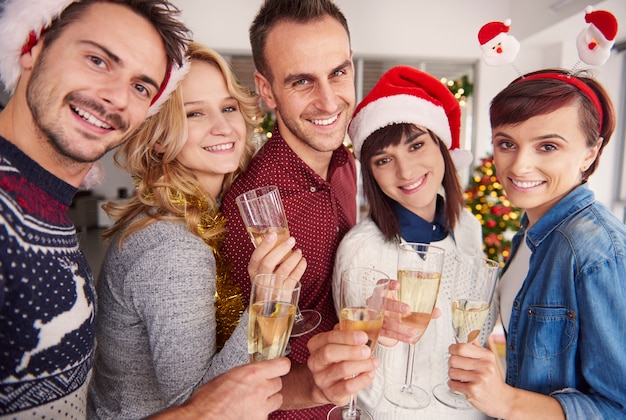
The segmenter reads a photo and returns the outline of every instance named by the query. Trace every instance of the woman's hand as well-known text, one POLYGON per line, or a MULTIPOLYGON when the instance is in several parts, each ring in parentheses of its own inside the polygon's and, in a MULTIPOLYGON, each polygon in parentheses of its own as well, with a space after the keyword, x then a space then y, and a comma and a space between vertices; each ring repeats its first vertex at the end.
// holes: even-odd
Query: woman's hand
MULTIPOLYGON (((385 316, 378 342, 382 345, 388 347, 392 347, 396 345, 398 341, 409 342, 413 339, 418 332, 417 328, 412 328, 401 322, 401 317, 411 312, 409 305, 398 300, 397 295, 397 291, 400 287, 400 283, 396 280, 390 280, 388 296, 385 300, 385 316)), ((440 317, 441 313, 438 308, 434 308, 432 313, 431 320, 440 317)))
POLYGON ((248 271, 251 281, 258 274, 284 274, 299 281, 305 271, 307 264, 301 250, 294 247, 296 243, 295 238, 291 237, 276 246, 278 236, 273 231, 264 238, 252 254, 248 266, 248 271))
POLYGON ((449 363, 449 387, 453 390, 463 393, 474 407, 491 417, 497 418, 516 419, 523 418, 560 420, 566 418, 561 404, 553 397, 512 387, 503 381, 497 362, 497 356, 490 350, 481 346, 477 339, 470 344, 454 344, 449 347, 450 356, 449 363))
POLYGON ((496 355, 490 350, 481 346, 477 339, 475 342, 467 344, 454 344, 449 347, 450 356, 449 363, 449 376, 450 380, 448 384, 451 389, 465 394, 469 402, 479 410, 497 418, 509 407, 498 407, 498 405, 508 405, 505 394, 508 387, 503 380, 497 362, 496 355))

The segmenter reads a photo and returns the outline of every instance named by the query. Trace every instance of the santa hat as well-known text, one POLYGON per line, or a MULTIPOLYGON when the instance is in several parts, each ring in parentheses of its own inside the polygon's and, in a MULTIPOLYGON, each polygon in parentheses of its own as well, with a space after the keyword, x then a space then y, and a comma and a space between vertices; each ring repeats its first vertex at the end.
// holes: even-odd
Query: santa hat
POLYGON ((390 125, 404 123, 413 124, 427 128, 437 135, 449 149, 457 169, 467 166, 471 163, 472 155, 469 151, 460 149, 460 121, 461 113, 458 101, 445 85, 429 74, 408 66, 397 66, 392 68, 383 75, 371 91, 360 103, 357 107, 348 128, 348 133, 352 142, 356 157, 360 159, 360 152, 363 144, 368 137, 377 130, 390 125))
MULTIPOLYGON (((12 94, 17 84, 22 71, 19 60, 22 55, 30 51, 39 39, 42 33, 66 8, 77 0, 5 0, 0 7, 0 78, 4 84, 6 91, 12 94)), ((188 65, 179 66, 175 63, 169 63, 166 76, 151 105, 147 115, 154 115, 175 89, 177 84, 188 70, 188 65)))
POLYGON ((614 41, 618 30, 618 24, 617 20, 613 14, 605 10, 591 11, 594 9, 589 5, 585 10, 586 13, 585 17, 585 21, 596 27, 605 38, 608 41, 614 41))
POLYGON ((503 22, 496 21, 487 23, 481 27, 478 34, 478 38, 481 45, 484 45, 488 43, 493 40, 501 34, 505 34, 509 32, 511 23, 512 20, 508 19, 503 22))

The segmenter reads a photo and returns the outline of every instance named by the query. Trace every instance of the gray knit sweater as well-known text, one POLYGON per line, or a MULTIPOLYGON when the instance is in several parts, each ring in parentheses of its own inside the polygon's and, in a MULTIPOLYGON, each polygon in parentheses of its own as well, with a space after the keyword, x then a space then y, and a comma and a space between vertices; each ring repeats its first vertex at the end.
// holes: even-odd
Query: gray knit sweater
POLYGON ((97 284, 97 342, 94 375, 89 387, 88 402, 88 418, 141 418, 186 400, 196 388, 228 369, 248 362, 247 345, 247 312, 222 351, 216 355, 215 286, 215 261, 211 249, 199 238, 191 233, 183 223, 159 221, 127 237, 119 251, 117 236, 113 239, 105 257, 97 284))

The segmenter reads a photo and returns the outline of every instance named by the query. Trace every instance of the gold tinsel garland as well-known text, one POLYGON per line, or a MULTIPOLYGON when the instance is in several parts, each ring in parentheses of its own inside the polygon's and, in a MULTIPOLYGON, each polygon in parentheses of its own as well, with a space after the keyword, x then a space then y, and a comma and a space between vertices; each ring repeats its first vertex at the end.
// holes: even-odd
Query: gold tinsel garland
POLYGON ((191 207, 198 208, 203 214, 197 228, 201 233, 218 230, 222 233, 203 239, 213 252, 216 264, 216 290, 215 299, 216 321, 217 326, 216 335, 217 348, 221 349, 226 341, 233 333, 245 308, 240 288, 231 278, 232 264, 222 255, 221 248, 224 237, 227 220, 220 212, 212 216, 209 211, 208 201, 203 197, 196 197, 179 194, 170 196, 170 200, 173 204, 182 205, 186 208, 191 207))

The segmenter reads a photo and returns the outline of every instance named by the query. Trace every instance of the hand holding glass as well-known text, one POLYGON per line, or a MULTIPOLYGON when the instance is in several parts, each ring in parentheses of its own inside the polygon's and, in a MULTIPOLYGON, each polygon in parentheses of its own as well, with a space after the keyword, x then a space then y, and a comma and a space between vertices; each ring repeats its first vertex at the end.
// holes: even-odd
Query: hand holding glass
MULTIPOLYGON (((451 298, 452 324, 456 341, 460 343, 466 343, 474 341, 479 335, 489 313, 491 303, 497 281, 499 266, 497 262, 485 258, 466 255, 456 255, 456 274, 451 298)), ((434 387, 433 392, 436 399, 446 406, 457 409, 468 409, 473 408, 463 394, 450 390, 445 382, 434 387)))
MULTIPOLYGON (((366 332, 368 336, 368 346, 373 350, 377 343, 384 317, 384 303, 389 285, 389 276, 381 271, 368 268, 355 267, 341 272, 340 295, 340 314, 339 318, 341 330, 358 330, 366 332)), ((344 407, 335 407, 328 413, 327 420, 347 420, 372 419, 371 415, 365 411, 357 407, 357 399, 355 394, 352 394, 348 405, 344 407)))
POLYGON ((283 275, 275 274, 257 274, 252 284, 249 308, 248 349, 251 362, 272 359, 280 357, 284 354, 294 322, 295 314, 300 291, 300 283, 296 280, 283 275))
MULTIPOLYGON (((274 186, 265 186, 251 190, 240 195, 235 200, 247 231, 255 247, 259 245, 265 236, 271 232, 275 232, 278 237, 274 248, 289 238, 290 234, 286 216, 278 188, 274 186)), ((321 323, 321 315, 316 310, 308 310, 300 311, 297 307, 295 323, 291 336, 296 337, 307 333, 315 329, 321 323)))
POLYGON ((429 405, 431 400, 430 395, 423 389, 412 384, 415 346, 427 329, 437 300, 444 260, 444 250, 428 244, 412 243, 400 243, 398 247, 398 280, 400 284, 399 297, 401 301, 408 304, 411 308, 411 312, 403 316, 401 322, 419 331, 409 344, 404 384, 392 384, 387 386, 384 393, 387 400, 400 407, 410 409, 421 409, 429 405))

